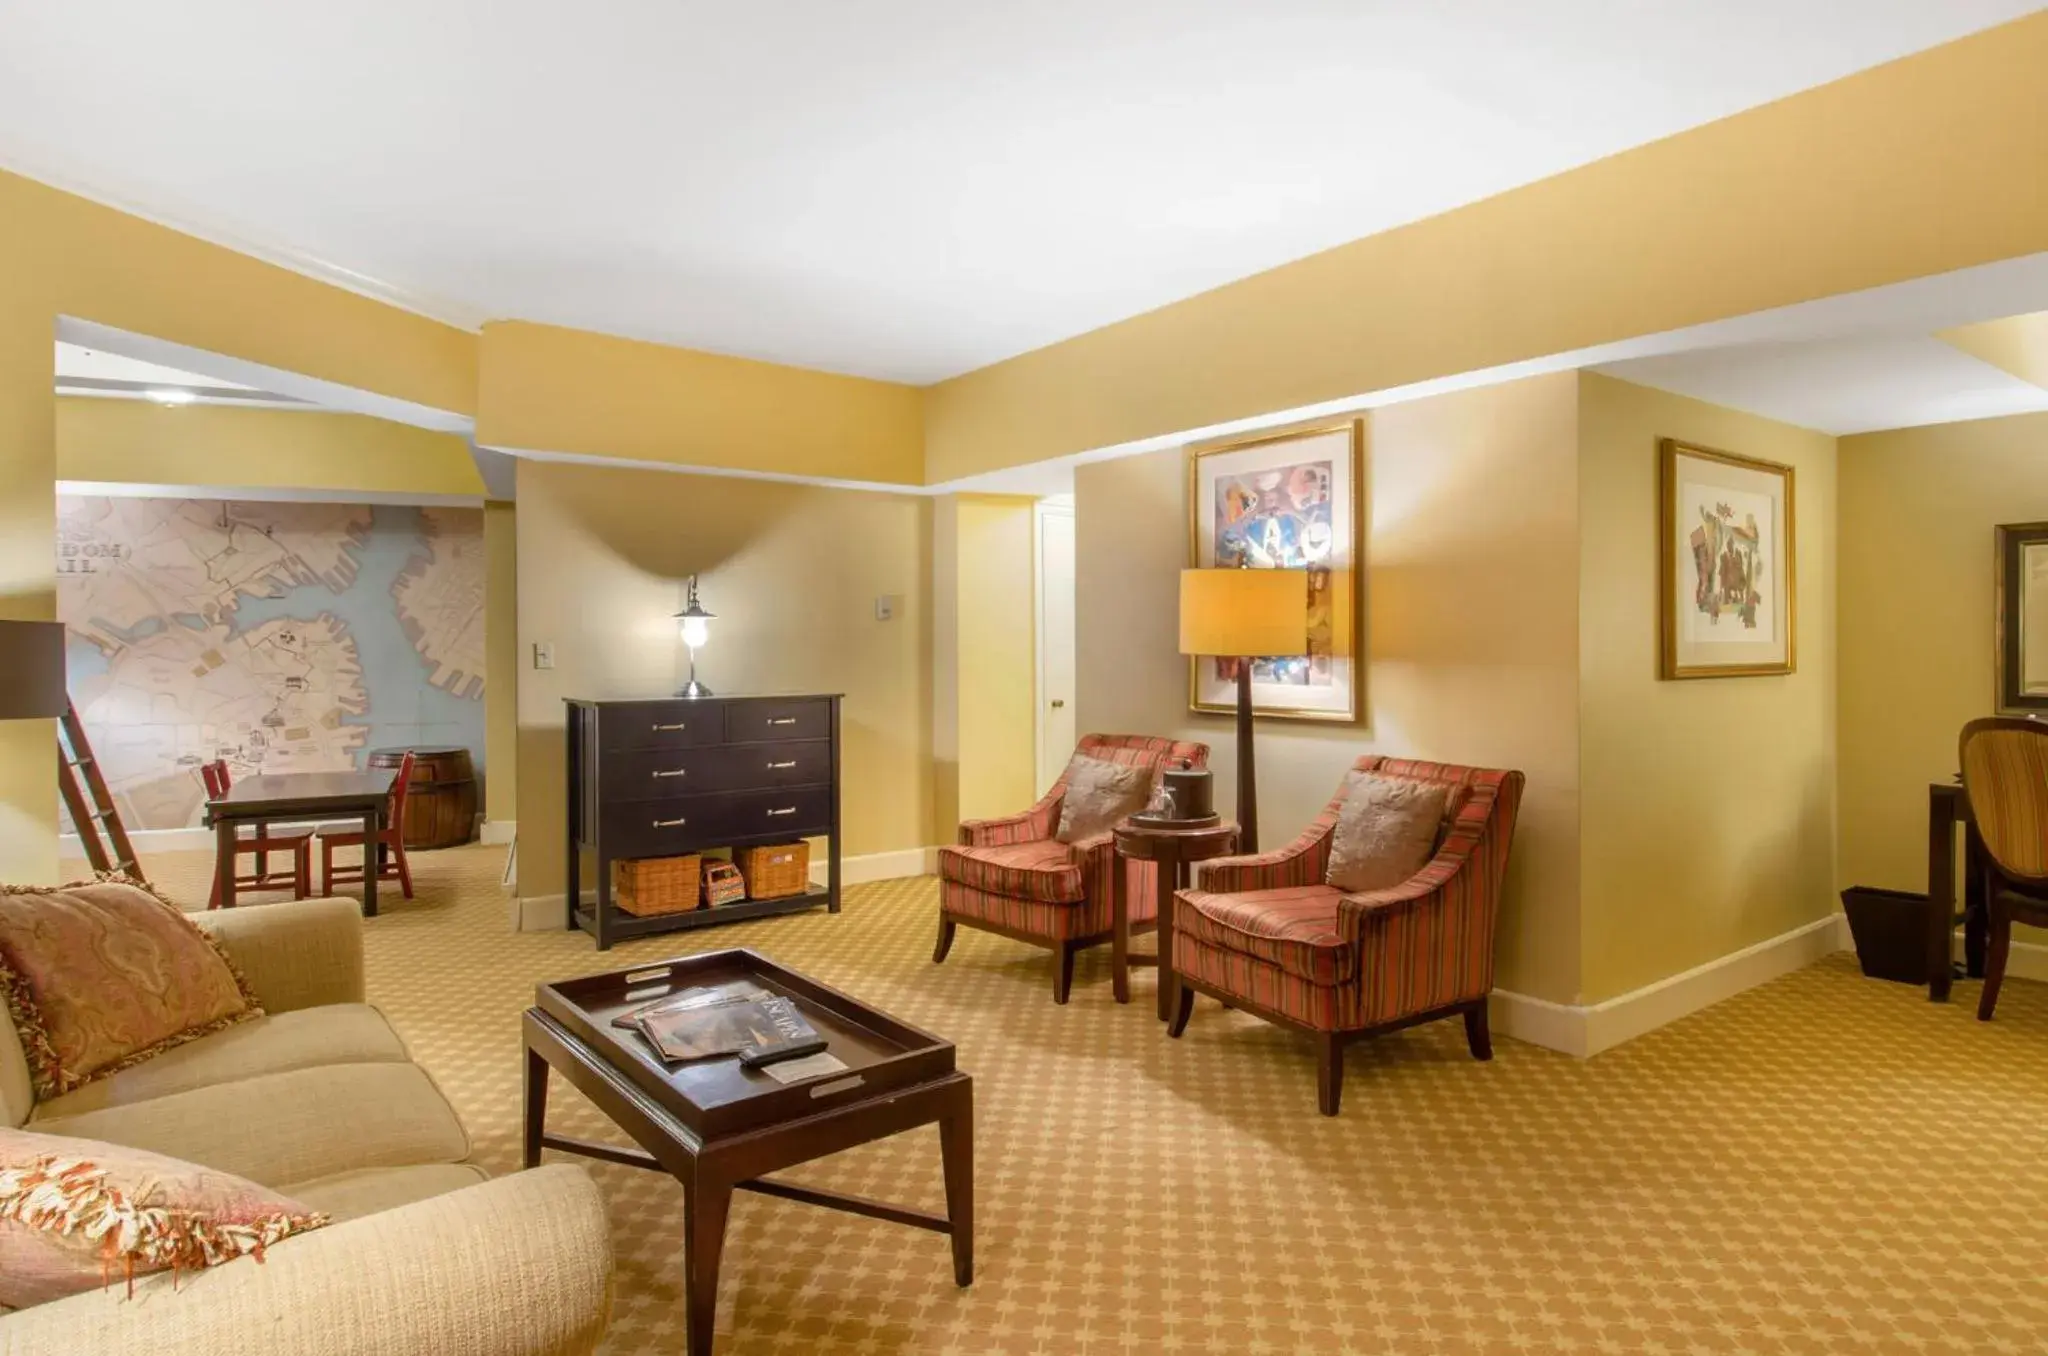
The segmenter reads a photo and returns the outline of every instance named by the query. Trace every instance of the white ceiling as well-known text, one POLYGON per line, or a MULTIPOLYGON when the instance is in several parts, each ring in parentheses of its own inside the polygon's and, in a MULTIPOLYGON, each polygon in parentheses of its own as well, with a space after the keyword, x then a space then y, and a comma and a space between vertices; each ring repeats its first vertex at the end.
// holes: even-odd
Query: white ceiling
POLYGON ((1930 336, 1866 337, 1704 349, 1599 365, 1597 370, 1626 380, 1837 435, 2044 411, 2048 411, 2048 392, 1930 336))
POLYGON ((2034 0, 1463 0, 1428 5, 1387 0, 1048 0, 998 5, 939 0, 791 0, 753 5, 692 0, 354 0, 338 6, 227 0, 0 5, 0 163, 458 321, 524 317, 824 368, 923 382, 967 370, 1342 242, 1437 212, 2034 10, 2034 0))

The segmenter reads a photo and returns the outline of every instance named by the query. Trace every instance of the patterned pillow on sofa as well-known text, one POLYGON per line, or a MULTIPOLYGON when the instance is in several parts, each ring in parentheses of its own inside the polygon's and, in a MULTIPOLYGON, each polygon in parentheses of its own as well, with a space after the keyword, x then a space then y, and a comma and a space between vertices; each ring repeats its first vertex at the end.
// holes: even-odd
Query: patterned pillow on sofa
POLYGON ((130 880, 111 877, 55 888, 0 887, 0 988, 27 1056, 36 1097, 45 1101, 179 1045, 263 1014, 244 981, 217 944, 168 901, 130 880))
POLYGON ((291 1235, 323 1226, 328 1217, 249 1181, 209 1168, 120 1145, 0 1128, 0 1308, 24 1308, 151 1272, 195 1270, 254 1254, 260 1262, 264 1249, 291 1235))

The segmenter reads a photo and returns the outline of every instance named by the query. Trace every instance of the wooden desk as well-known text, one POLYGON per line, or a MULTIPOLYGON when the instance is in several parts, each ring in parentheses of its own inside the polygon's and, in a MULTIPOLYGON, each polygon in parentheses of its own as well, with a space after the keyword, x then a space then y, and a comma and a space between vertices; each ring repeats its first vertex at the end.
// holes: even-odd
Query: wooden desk
POLYGON ((1965 830, 1964 890, 1965 972, 1969 978, 1983 977, 1988 923, 1983 850, 1962 785, 1955 783, 1931 783, 1929 789, 1928 894, 1930 903, 1927 968, 1931 1002, 1947 1002, 1953 984, 1953 932, 1956 920, 1954 889, 1956 828, 1959 822, 1965 830))
MULTIPOLYGON (((387 769, 367 772, 263 774, 236 781, 225 796, 207 803, 205 823, 215 831, 221 908, 235 907, 235 839, 242 824, 300 821, 360 821, 368 843, 373 844, 388 815, 389 798, 395 774, 387 769)), ((367 861, 363 886, 363 911, 367 917, 377 915, 377 877, 385 855, 383 846, 365 846, 366 855, 374 853, 376 861, 367 861)))
POLYGON ((1127 822, 1114 829, 1117 862, 1113 875, 1112 960, 1114 997, 1120 1004, 1129 1002, 1128 970, 1132 965, 1158 967, 1157 1019, 1167 1021, 1173 1010, 1175 975, 1171 962, 1172 924, 1176 890, 1187 884, 1189 864, 1236 853, 1240 839, 1239 826, 1228 820, 1192 829, 1143 826, 1127 822), (1130 949, 1128 860, 1149 860, 1156 864, 1155 954, 1133 954, 1130 949))
POLYGON ((956 1285, 969 1286, 973 1269, 972 1079, 956 1069, 954 1045, 745 949, 694 955, 631 970, 541 985, 524 1017, 525 1061, 524 1164, 536 1166, 544 1148, 666 1173, 683 1185, 687 1356, 710 1356, 721 1255, 732 1193, 749 1191, 948 1235, 956 1285), (675 991, 743 978, 791 998, 847 1069, 786 1085, 729 1057, 666 1065, 639 1036, 612 1025, 615 1016, 675 991), (941 1215, 783 1180, 767 1174, 930 1124, 938 1126, 947 1214, 941 1215), (547 1132, 545 1122, 550 1072, 565 1078, 639 1146, 629 1147, 547 1132))

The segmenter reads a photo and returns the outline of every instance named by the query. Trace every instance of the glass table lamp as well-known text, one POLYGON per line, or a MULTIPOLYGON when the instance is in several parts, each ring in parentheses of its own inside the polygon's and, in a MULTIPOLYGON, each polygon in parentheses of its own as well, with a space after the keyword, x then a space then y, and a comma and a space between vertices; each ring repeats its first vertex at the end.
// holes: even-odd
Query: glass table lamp
POLYGON ((701 606, 697 591, 697 577, 693 575, 688 580, 685 610, 674 615, 679 624, 681 640, 689 651, 690 667, 688 682, 677 692, 679 697, 696 699, 712 696, 711 691, 698 681, 695 669, 697 651, 709 642, 709 621, 716 617, 701 606))

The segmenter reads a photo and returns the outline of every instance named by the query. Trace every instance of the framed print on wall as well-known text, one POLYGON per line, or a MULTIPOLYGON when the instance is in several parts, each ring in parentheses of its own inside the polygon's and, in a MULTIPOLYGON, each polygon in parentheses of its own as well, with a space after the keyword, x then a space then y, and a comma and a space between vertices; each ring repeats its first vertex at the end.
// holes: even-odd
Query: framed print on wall
POLYGON ((2006 715, 2048 715, 2048 523, 2005 524, 1996 527, 1997 549, 1995 632, 1997 639, 1998 711, 2006 715))
POLYGON ((1794 472, 1792 467, 1695 446, 1669 438, 1660 440, 1660 580, 1662 600, 1662 678, 1673 679, 1789 674, 1795 671, 1795 581, 1794 472))
MULTIPOLYGON (((1189 458, 1190 564, 1196 568, 1299 568, 1308 572, 1308 654, 1251 658, 1254 712, 1267 717, 1356 722, 1361 710, 1362 668, 1355 653, 1362 629, 1363 495, 1363 422, 1353 421, 1203 448, 1189 458)), ((1236 711, 1236 659, 1190 657, 1190 706, 1193 711, 1226 714, 1236 711)))

